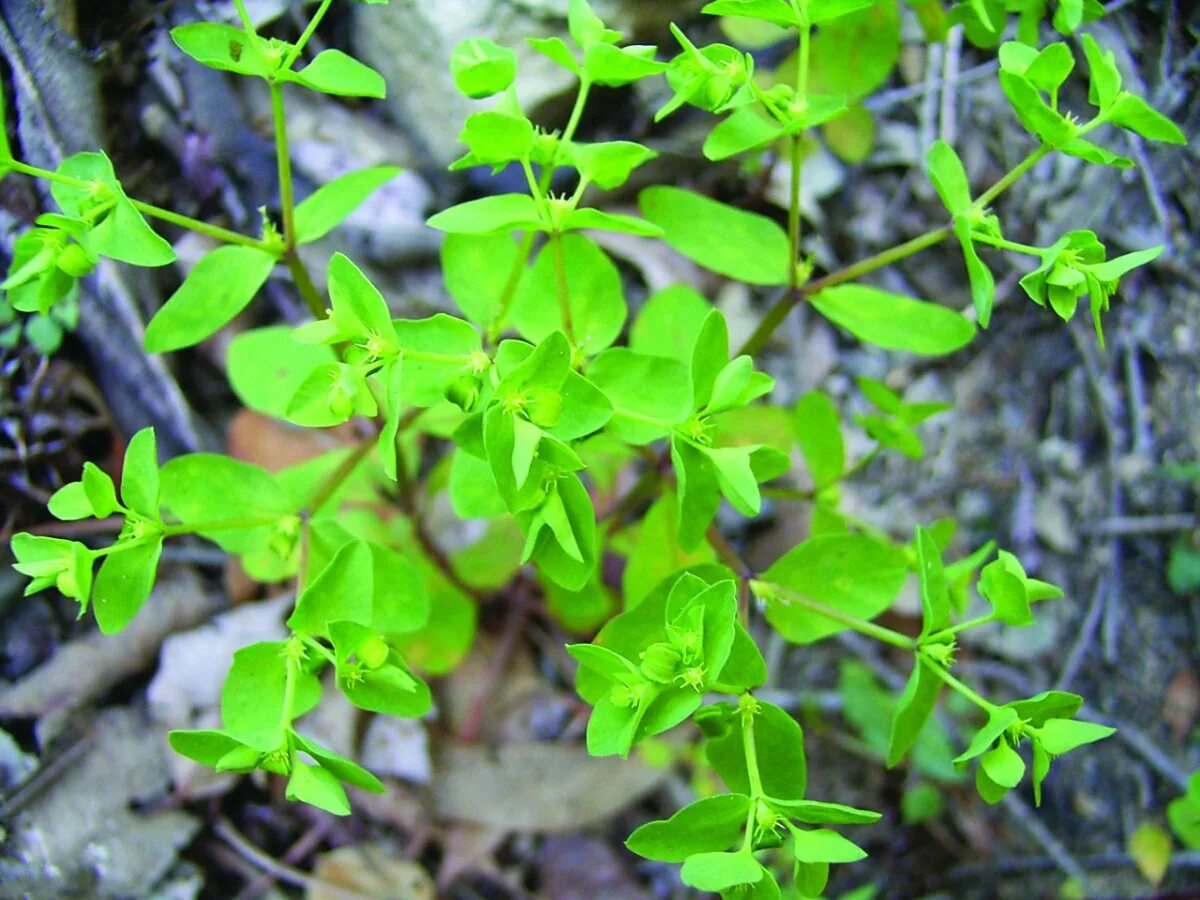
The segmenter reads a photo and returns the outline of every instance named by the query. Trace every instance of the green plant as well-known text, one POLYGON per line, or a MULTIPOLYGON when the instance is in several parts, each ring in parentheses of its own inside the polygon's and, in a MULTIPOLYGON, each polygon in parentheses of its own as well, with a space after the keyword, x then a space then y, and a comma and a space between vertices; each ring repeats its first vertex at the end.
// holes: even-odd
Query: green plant
MULTIPOLYGON (((242 28, 201 22, 173 30, 176 45, 201 64, 266 81, 274 110, 282 218, 252 238, 129 199, 103 154, 77 154, 53 172, 22 163, 0 145, 0 168, 48 180, 59 208, 20 241, 5 287, 13 310, 32 313, 30 337, 59 309, 74 309, 75 281, 104 257, 137 265, 167 265, 174 254, 142 216, 193 229, 223 243, 197 265, 146 328, 147 351, 177 351, 213 335, 248 304, 277 265, 286 265, 315 319, 302 327, 253 329, 232 342, 228 377, 247 407, 314 429, 361 418, 374 423, 377 437, 278 474, 219 455, 191 454, 160 465, 149 429, 130 440, 120 487, 92 463, 49 501, 58 519, 120 517, 120 535, 109 547, 20 533, 11 543, 30 593, 53 586, 93 610, 103 632, 123 629, 150 595, 164 540, 191 533, 214 541, 261 581, 296 580, 289 639, 241 649, 223 687, 221 730, 173 733, 175 750, 221 771, 264 770, 288 777, 287 795, 342 815, 350 811, 344 785, 383 790, 372 774, 304 738, 294 724, 320 702, 323 670, 356 707, 396 716, 423 716, 432 700, 420 676, 452 669, 473 640, 476 597, 509 586, 532 563, 552 614, 594 641, 572 644, 580 696, 593 706, 586 742, 593 755, 628 755, 640 741, 692 719, 703 733, 705 757, 727 788, 631 835, 629 849, 651 859, 681 863, 686 884, 736 897, 780 897, 777 872, 790 869, 800 896, 821 895, 830 865, 860 859, 864 851, 827 825, 872 823, 880 814, 807 797, 803 734, 793 716, 753 695, 768 673, 747 625, 753 595, 774 630, 802 645, 851 629, 901 651, 912 665, 886 732, 866 737, 896 766, 915 748, 946 688, 976 710, 981 720, 956 764, 978 760, 974 780, 983 799, 993 804, 1030 774, 1035 799, 1054 759, 1113 731, 1075 718, 1083 699, 1057 690, 997 705, 953 674, 958 634, 994 623, 1031 625, 1036 603, 1063 596, 993 544, 946 564, 954 523, 916 526, 911 541, 895 541, 842 510, 838 488, 882 452, 924 455, 920 424, 948 407, 908 401, 877 380, 858 381, 874 411, 856 420, 876 447, 849 461, 838 407, 813 391, 788 412, 759 403, 774 387, 753 359, 799 301, 858 339, 884 348, 937 357, 969 345, 977 325, 951 308, 857 283, 858 278, 954 236, 962 247, 978 325, 988 326, 996 288, 984 255, 995 249, 1035 257, 1038 264, 1020 283, 1032 300, 1069 320, 1087 295, 1096 329, 1124 273, 1157 257, 1158 247, 1109 260, 1094 233, 1075 230, 1045 249, 1006 240, 990 204, 1052 152, 1103 165, 1132 165, 1088 138, 1105 125, 1180 144, 1180 130, 1123 86, 1112 56, 1083 34, 1094 116, 1084 121, 1060 107, 1059 92, 1076 63, 1068 43, 1032 46, 1046 4, 970 0, 951 15, 974 23, 970 35, 1000 34, 1007 7, 1021 12, 1021 42, 1000 44, 1000 81, 1035 148, 995 185, 976 194, 954 149, 940 141, 928 151, 927 171, 951 221, 861 262, 814 279, 800 220, 806 133, 862 113, 857 101, 871 89, 831 69, 837 44, 896 14, 892 0, 716 0, 703 12, 764 23, 797 47, 788 82, 756 78, 753 57, 729 45, 698 46, 674 28, 681 52, 665 63, 651 46, 624 46, 583 0, 570 0, 569 36, 530 42, 578 79, 574 107, 561 133, 535 126, 518 103, 516 54, 485 40, 467 41, 455 51, 451 70, 464 95, 497 101, 464 122, 465 155, 451 168, 519 166, 529 191, 475 198, 434 215, 428 223, 446 234, 442 255, 446 287, 464 315, 394 320, 383 296, 345 255, 328 264, 328 307, 295 250, 329 232, 397 169, 385 166, 348 175, 295 203, 285 126, 284 84, 345 96, 382 97, 383 79, 364 65, 332 49, 295 68, 331 1, 323 1, 297 44, 258 37, 241 1, 242 28), (671 93, 658 118, 690 105, 723 116, 703 145, 713 161, 779 149, 792 167, 787 226, 675 186, 642 190, 640 218, 590 206, 591 191, 617 189, 656 153, 632 141, 584 143, 574 137, 591 92, 662 75, 671 93), (691 289, 676 286, 649 299, 626 333, 627 307, 615 263, 586 233, 599 230, 660 239, 711 272, 776 291, 773 305, 745 345, 733 352, 725 317, 691 289), (747 518, 761 513, 765 491, 812 504, 812 535, 759 574, 749 569, 714 524, 723 501, 747 518), (488 540, 450 558, 427 530, 416 499, 444 484, 460 517, 491 519, 488 540), (877 624, 912 572, 919 583, 923 624, 916 636, 877 624), (812 491, 764 486, 785 474, 798 447, 813 481, 812 491), (618 604, 599 563, 611 551, 629 557, 618 604), (417 479, 431 437, 452 446, 423 485, 417 479), (574 189, 562 196, 549 191, 556 169, 574 170, 574 189), (617 496, 615 472, 637 471, 634 488, 617 496), (973 585, 991 612, 966 617, 973 585)), ((1053 25, 1070 34, 1098 8, 1084 1, 1058 3, 1053 25)))

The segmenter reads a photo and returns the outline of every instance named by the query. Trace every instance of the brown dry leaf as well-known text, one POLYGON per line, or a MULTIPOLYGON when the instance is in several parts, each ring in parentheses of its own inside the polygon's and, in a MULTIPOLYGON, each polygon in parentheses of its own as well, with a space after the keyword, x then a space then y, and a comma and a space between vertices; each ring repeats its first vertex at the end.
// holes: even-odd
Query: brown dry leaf
POLYGON ((464 874, 476 872, 499 877, 500 873, 494 861, 494 855, 503 843, 508 833, 507 829, 468 823, 457 823, 447 831, 441 842, 443 857, 438 873, 438 886, 443 892, 464 874))
POLYGON ((1175 743, 1181 743, 1190 732, 1200 711, 1200 680, 1190 668, 1182 668, 1171 680, 1165 689, 1162 716, 1171 728, 1172 736, 1175 743))
POLYGON ((531 742, 505 744, 494 750, 483 746, 446 746, 435 755, 432 788, 438 814, 443 817, 484 824, 515 831, 536 832, 565 832, 598 823, 636 802, 659 785, 667 775, 667 769, 656 768, 634 759, 592 758, 581 745, 531 742))
POLYGON ((380 843, 369 843, 342 847, 317 856, 313 880, 308 886, 305 894, 306 900, 344 900, 350 894, 382 900, 435 900, 434 882, 424 868, 412 861, 398 858, 392 848, 380 843))
POLYGON ((233 419, 227 435, 227 449, 231 457, 261 466, 271 472, 293 466, 352 443, 352 437, 344 429, 314 429, 300 428, 247 409, 242 409, 233 419))

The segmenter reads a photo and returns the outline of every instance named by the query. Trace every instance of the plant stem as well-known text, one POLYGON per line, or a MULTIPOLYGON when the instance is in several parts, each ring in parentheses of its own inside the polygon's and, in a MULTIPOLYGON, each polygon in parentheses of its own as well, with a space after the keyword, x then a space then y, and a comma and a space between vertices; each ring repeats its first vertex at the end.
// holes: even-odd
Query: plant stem
MULTIPOLYGON (((283 704, 281 714, 280 727, 285 730, 291 727, 294 715, 296 680, 296 673, 299 662, 288 653, 285 664, 285 680, 283 704)), ((292 646, 289 641, 288 652, 292 646)))
POLYGON ((574 334, 565 260, 560 233, 556 231, 551 234, 550 242, 554 256, 557 286, 557 291, 563 330, 571 346, 575 348, 576 342, 574 334))
POLYGON ((295 285, 310 314, 317 320, 325 317, 327 307, 324 299, 311 278, 296 249, 292 248, 284 253, 283 261, 287 267, 295 285))
POLYGON ((234 4, 245 29, 249 34, 253 35, 257 34, 251 18, 243 0, 234 0, 234 4))
POLYGON ((757 758, 757 749, 754 737, 754 713, 744 708, 741 713, 743 726, 742 730, 743 746, 751 797, 755 799, 764 795, 757 758))
POLYGON ((1044 144, 1031 152, 1031 153, 990 188, 978 197, 973 204, 975 208, 984 209, 1003 193, 1038 163, 1042 159, 1053 152, 1053 148, 1044 144))
MULTIPOLYGON (((796 133, 790 140, 791 185, 789 209, 789 241, 790 245, 789 286, 791 292, 796 292, 800 285, 799 261, 801 256, 802 223, 801 216, 803 151, 802 136, 796 133)), ((796 100, 801 103, 806 100, 810 50, 811 26, 806 23, 799 30, 799 41, 796 88, 796 100)))
MULTIPOLYGON (((779 297, 754 332, 739 351, 738 355, 754 355, 764 346, 795 305, 808 296, 837 285, 851 281, 937 244, 954 234, 950 224, 926 232, 898 245, 873 255, 806 284, 794 291, 790 290, 779 297)), ((1039 161, 1054 149, 1044 145, 1034 151, 976 200, 972 206, 982 209, 987 206, 1031 169, 1039 161)))
POLYGON ((332 4, 332 0, 323 0, 321 5, 313 16, 292 50, 286 56, 281 66, 281 70, 290 70, 292 66, 318 27, 323 18, 332 4))
POLYGON ((319 511, 322 507, 354 471, 375 445, 375 440, 371 438, 362 441, 325 480, 318 488, 305 508, 308 515, 312 515, 319 511))
POLYGON ((993 237, 985 234, 973 233, 972 238, 975 242, 982 243, 996 248, 1033 256, 1040 256, 1043 252, 1041 248, 1030 245, 993 237))
POLYGON ((316 651, 330 663, 336 664, 336 658, 331 650, 312 637, 305 635, 298 635, 304 645, 316 651))
POLYGON ((991 623, 996 621, 995 613, 992 613, 972 619, 964 621, 929 635, 921 643, 935 643, 940 642, 945 638, 952 637, 960 632, 991 623))
MULTIPOLYGON (((223 242, 253 247, 268 252, 274 252, 273 248, 265 241, 254 238, 137 200, 129 198, 133 206, 144 214, 190 230, 205 234, 223 242)), ((61 184, 81 190, 92 190, 97 183, 32 165, 13 159, 10 166, 13 171, 40 179, 61 184)))
MULTIPOLYGON (((536 232, 527 232, 522 240, 497 306, 497 311, 490 324, 486 335, 488 343, 495 343, 506 319, 531 253, 536 236, 536 232)), ((577 129, 590 93, 591 83, 586 79, 581 79, 570 117, 562 135, 554 158, 542 173, 537 183, 537 191, 534 196, 535 202, 539 202, 551 185, 561 147, 571 141, 577 129)))
POLYGON ((924 658, 925 663, 945 684, 965 698, 982 709, 989 714, 997 708, 966 684, 954 676, 940 663, 932 659, 926 654, 920 653, 924 658))
POLYGON ((281 208, 284 230, 285 247, 290 252, 296 245, 294 206, 294 194, 282 85, 272 82, 269 86, 272 105, 281 208))
POLYGON ((781 585, 755 580, 751 585, 752 589, 757 585, 763 585, 783 603, 804 608, 823 617, 837 622, 876 640, 907 650, 914 650, 917 645, 915 640, 897 631, 851 615, 807 598, 781 585))

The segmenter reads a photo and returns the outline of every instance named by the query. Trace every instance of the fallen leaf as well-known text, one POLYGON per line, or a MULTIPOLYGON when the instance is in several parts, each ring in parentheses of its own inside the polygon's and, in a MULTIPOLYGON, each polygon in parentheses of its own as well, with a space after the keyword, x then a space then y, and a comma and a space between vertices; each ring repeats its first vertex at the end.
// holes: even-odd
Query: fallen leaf
POLYGON ((435 755, 432 788, 436 809, 440 816, 525 832, 565 832, 598 823, 636 802, 661 784, 668 770, 652 767, 635 759, 622 760, 616 757, 594 758, 581 745, 541 742, 502 744, 497 750, 477 745, 444 747, 435 755))
POLYGON ((1170 861, 1172 851, 1170 835, 1161 827, 1152 823, 1144 823, 1135 830, 1128 840, 1127 850, 1142 875, 1156 888, 1161 884, 1170 861))
POLYGON ((315 880, 308 885, 305 894, 306 900, 345 900, 347 894, 335 888, 341 888, 359 895, 380 900, 433 900, 435 894, 433 882, 428 873, 419 864, 399 857, 393 849, 380 842, 341 847, 317 856, 314 872, 315 880))
POLYGON ((1168 684, 1164 694, 1162 716, 1171 728, 1173 740, 1178 744, 1190 733, 1200 709, 1200 680, 1190 668, 1183 668, 1178 671, 1168 684))

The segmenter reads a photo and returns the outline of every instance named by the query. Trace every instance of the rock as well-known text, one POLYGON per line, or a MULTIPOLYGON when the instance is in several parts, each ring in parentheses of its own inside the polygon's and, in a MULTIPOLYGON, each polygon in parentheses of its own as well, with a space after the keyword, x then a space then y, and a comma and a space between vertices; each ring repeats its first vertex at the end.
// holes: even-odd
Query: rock
MULTIPOLYGON (((575 77, 531 48, 525 38, 566 35, 567 0, 445 0, 436 4, 399 0, 386 6, 367 5, 354 8, 353 39, 357 55, 380 72, 389 84, 387 106, 393 117, 408 130, 432 162, 441 166, 462 154, 456 138, 466 116, 482 107, 458 94, 449 70, 449 60, 454 47, 465 38, 484 37, 517 51, 519 65, 518 88, 523 105, 530 111, 570 87, 575 77)), ((607 24, 631 37, 641 31, 663 26, 685 7, 679 0, 651 3, 611 0, 598 0, 592 5, 607 24)), ((674 46, 663 52, 674 56, 674 46)))

